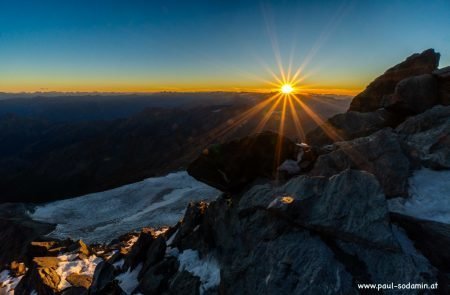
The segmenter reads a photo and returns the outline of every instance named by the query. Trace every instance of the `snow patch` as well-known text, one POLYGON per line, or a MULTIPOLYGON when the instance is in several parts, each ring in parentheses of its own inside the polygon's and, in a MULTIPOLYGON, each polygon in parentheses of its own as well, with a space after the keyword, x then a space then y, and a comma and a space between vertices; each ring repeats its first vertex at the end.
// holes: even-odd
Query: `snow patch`
POLYGON ((220 269, 216 260, 211 256, 201 259, 200 260, 198 252, 194 250, 189 249, 184 251, 178 255, 178 259, 180 263, 179 271, 185 270, 200 278, 201 283, 200 290, 201 294, 210 289, 214 288, 218 286, 220 282, 220 269))
POLYGON ((56 228, 49 236, 60 239, 71 238, 75 240, 81 239, 88 244, 97 243, 107 243, 116 237, 123 234, 149 226, 156 228, 163 226, 176 224, 182 217, 185 209, 189 202, 203 200, 210 201, 215 199, 221 192, 195 180, 184 171, 170 174, 163 177, 148 178, 142 181, 102 192, 94 193, 70 199, 57 201, 36 207, 35 211, 30 214, 31 218, 38 221, 57 224, 56 228))
POLYGON ((390 211, 414 217, 420 219, 430 220, 450 224, 450 170, 440 170, 438 171, 424 168, 415 172, 413 176, 409 178, 409 198, 396 198, 388 201, 389 209, 390 211))
POLYGON ((56 270, 61 279, 57 289, 62 290, 71 286, 71 284, 65 279, 71 274, 76 274, 85 275, 93 277, 95 269, 98 263, 102 262, 102 259, 94 255, 84 259, 80 259, 77 254, 69 254, 65 255, 61 255, 57 257, 59 261, 58 266, 56 270))
POLYGON ((130 294, 138 287, 139 283, 138 279, 138 275, 143 266, 141 262, 135 269, 131 270, 129 270, 117 276, 116 279, 118 281, 119 285, 125 293, 130 294))
POLYGON ((24 276, 15 277, 11 276, 9 270, 5 270, 0 273, 0 294, 5 295, 14 295, 14 291, 16 287, 22 278, 24 276))

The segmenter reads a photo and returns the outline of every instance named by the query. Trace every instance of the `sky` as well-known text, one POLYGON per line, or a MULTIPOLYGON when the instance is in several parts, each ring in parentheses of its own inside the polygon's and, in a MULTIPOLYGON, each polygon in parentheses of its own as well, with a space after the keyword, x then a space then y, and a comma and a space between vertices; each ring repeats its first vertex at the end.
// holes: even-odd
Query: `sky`
POLYGON ((262 91, 274 89, 279 78, 290 71, 292 76, 299 69, 300 88, 327 93, 354 94, 387 69, 413 53, 434 47, 441 55, 440 67, 450 65, 450 1, 395 1, 290 1, 286 0, 270 1, 194 1, 180 0, 148 1, 44 0, 38 1, 0 0, 0 92, 68 91, 134 92, 171 91, 262 91))

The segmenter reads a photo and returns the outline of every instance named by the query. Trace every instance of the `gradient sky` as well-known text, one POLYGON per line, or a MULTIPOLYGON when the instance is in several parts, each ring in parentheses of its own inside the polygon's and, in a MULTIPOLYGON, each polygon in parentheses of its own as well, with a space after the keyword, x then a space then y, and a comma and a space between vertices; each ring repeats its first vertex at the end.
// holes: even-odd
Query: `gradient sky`
POLYGON ((281 1, 186 1, 95 1, 71 0, 45 1, 0 0, 0 91, 8 92, 35 91, 109 91, 140 92, 166 90, 192 91, 201 90, 258 90, 272 87, 261 80, 273 80, 267 69, 279 74, 277 61, 282 61, 286 72, 289 64, 295 69, 306 63, 303 72, 305 87, 331 92, 355 93, 389 67, 413 53, 432 47, 441 53, 441 66, 450 65, 450 1, 281 1))

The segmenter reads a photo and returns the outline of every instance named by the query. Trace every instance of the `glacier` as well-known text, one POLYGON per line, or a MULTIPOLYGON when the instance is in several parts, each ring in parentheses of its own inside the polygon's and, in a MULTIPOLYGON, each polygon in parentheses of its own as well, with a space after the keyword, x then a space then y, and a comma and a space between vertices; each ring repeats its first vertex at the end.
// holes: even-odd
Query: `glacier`
POLYGON ((33 211, 28 213, 33 220, 56 224, 56 229, 48 235, 51 237, 61 239, 69 238, 77 240, 81 239, 87 243, 106 243, 123 234, 146 227, 157 227, 176 224, 182 217, 188 202, 203 200, 209 202, 219 197, 219 191, 200 182, 189 176, 187 172, 182 171, 168 174, 162 177, 149 178, 142 181, 126 185, 106 191, 88 194, 70 199, 55 201, 35 207, 33 211))

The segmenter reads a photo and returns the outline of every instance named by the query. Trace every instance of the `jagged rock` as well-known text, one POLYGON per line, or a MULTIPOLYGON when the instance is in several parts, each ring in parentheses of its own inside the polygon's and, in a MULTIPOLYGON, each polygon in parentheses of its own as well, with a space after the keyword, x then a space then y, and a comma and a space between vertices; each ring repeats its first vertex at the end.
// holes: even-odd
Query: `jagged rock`
POLYGON ((91 277, 87 275, 72 273, 66 277, 67 282, 69 282, 72 286, 76 287, 80 287, 86 289, 86 290, 91 286, 92 282, 92 277, 91 277))
POLYGON ((346 170, 328 180, 321 177, 314 177, 302 176, 291 180, 281 189, 285 195, 276 198, 269 204, 268 209, 288 218, 293 222, 303 227, 329 235, 339 239, 366 244, 387 249, 394 249, 398 247, 388 226, 389 218, 386 200, 377 180, 372 174, 355 170, 346 170))
MULTIPOLYGON (((436 271, 423 256, 417 253, 406 253, 410 250, 394 251, 384 251, 352 243, 337 241, 337 248, 345 253, 363 265, 368 276, 362 280, 357 280, 356 283, 366 283, 395 282, 404 284, 411 283, 417 284, 424 283, 432 284, 437 282, 437 275, 436 271)), ((396 290, 395 294, 402 294, 406 295, 413 294, 424 294, 422 290, 418 289, 404 290, 396 290)))
POLYGON ((92 279, 92 283, 89 290, 91 295, 92 294, 94 295, 99 294, 103 294, 102 292, 107 286, 113 280, 115 276, 115 268, 111 263, 104 261, 102 261, 97 265, 92 279))
POLYGON ((26 257, 27 261, 31 261, 35 257, 56 257, 60 253, 66 251, 68 247, 74 243, 73 241, 69 240, 60 241, 58 240, 51 240, 49 241, 34 241, 29 244, 27 248, 26 257))
POLYGON ((139 283, 138 290, 144 294, 159 294, 163 291, 168 289, 169 281, 172 276, 177 272, 179 265, 178 260, 173 257, 169 257, 151 267, 146 271, 139 283))
POLYGON ((161 235, 160 235, 153 240, 148 248, 147 252, 146 253, 145 259, 143 262, 143 266, 140 272, 139 277, 143 277, 142 276, 148 269, 150 267, 163 259, 166 251, 166 243, 165 238, 161 235))
POLYGON ((327 154, 321 155, 317 160, 314 167, 309 174, 316 176, 331 176, 349 168, 363 170, 367 171, 375 175, 380 183, 387 197, 408 196, 408 175, 410 165, 408 159, 403 153, 402 149, 397 136, 391 129, 387 128, 379 131, 369 136, 348 141, 334 143, 338 149, 327 154))
POLYGON ((350 140, 355 138, 369 135, 385 127, 394 127, 403 120, 402 116, 397 115, 385 110, 376 110, 378 111, 364 113, 352 111, 334 116, 329 119, 323 124, 306 134, 306 140, 309 144, 318 146, 323 145, 330 144, 337 141, 341 141, 350 140))
POLYGON ((435 52, 433 49, 428 49, 419 54, 417 53, 410 56, 404 61, 389 69, 382 75, 369 84, 365 90, 353 98, 349 110, 350 111, 369 112, 374 111, 382 107, 382 102, 385 97, 394 93, 395 88, 398 82, 408 77, 431 73, 438 68, 440 54, 435 52))
POLYGON ((450 225, 434 221, 423 220, 397 213, 391 213, 392 220, 400 226, 405 229, 408 236, 414 243, 417 248, 428 258, 433 265, 443 272, 450 273, 450 252, 447 250, 450 249, 450 225))
POLYGON ((396 128, 396 131, 406 144, 408 148, 408 154, 410 158, 418 160, 424 165, 428 167, 437 169, 450 168, 450 106, 436 106, 431 109, 423 113, 410 118, 396 128))
POLYGON ((170 282, 169 289, 169 294, 178 295, 199 295, 200 279, 197 277, 186 271, 181 271, 176 274, 170 282))
POLYGON ((24 263, 20 263, 16 261, 13 261, 10 265, 10 272, 12 276, 18 277, 24 275, 26 272, 26 267, 24 263))
POLYGON ((67 251, 75 253, 78 253, 81 259, 89 257, 93 252, 83 241, 79 240, 67 247, 67 251))
POLYGON ((439 102, 438 83, 437 79, 432 74, 423 74, 425 75, 414 76, 400 81, 396 86, 394 94, 386 97, 383 102, 384 107, 397 113, 416 114, 421 113, 437 104, 439 102))
POLYGON ((187 208, 184 217, 180 223, 178 231, 172 243, 175 246, 181 250, 186 249, 197 249, 202 248, 201 244, 203 243, 203 229, 202 224, 204 219, 204 215, 207 208, 208 208, 208 204, 204 202, 198 202, 194 203, 190 203, 187 208))
POLYGON ((133 245, 127 255, 125 256, 123 268, 126 270, 130 268, 133 269, 142 262, 145 258, 149 247, 155 238, 155 233, 153 229, 149 228, 144 228, 141 232, 137 241, 133 245))
POLYGON ((259 134, 249 136, 223 144, 217 144, 209 147, 195 160, 189 166, 187 170, 189 174, 198 180, 223 191, 238 191, 258 177, 273 178, 276 174, 276 168, 287 159, 296 159, 298 149, 295 144, 285 137, 272 132, 267 131, 259 134))
POLYGON ((58 286, 61 280, 61 279, 56 270, 57 269, 59 260, 55 257, 37 257, 33 259, 33 260, 29 270, 25 276, 21 280, 16 288, 16 292, 19 294, 28 294, 34 289, 38 294, 47 295, 51 295, 55 294, 58 290, 58 286))
POLYGON ((88 294, 88 290, 82 287, 69 287, 61 292, 61 295, 86 295, 88 294))
POLYGON ((438 80, 439 96, 439 102, 444 105, 450 105, 450 66, 434 71, 433 74, 437 79, 438 80))
POLYGON ((116 280, 114 280, 106 285, 102 290, 97 293, 90 293, 88 294, 107 295, 129 295, 121 289, 121 288, 116 280))
POLYGON ((25 209, 26 208, 14 209, 21 204, 0 204, 0 241, 8 241, 5 243, 0 243, 0 266, 11 264, 10 263, 15 260, 26 260, 26 254, 28 246, 32 241, 40 239, 43 236, 54 230, 55 226, 48 224, 31 220, 26 216, 25 209), (12 217, 8 216, 8 212, 12 212, 12 217), (12 206, 15 208, 8 208, 12 206))
POLYGON ((255 294, 358 294, 352 287, 352 278, 343 265, 334 259, 334 254, 320 239, 305 232, 300 231, 282 235, 274 240, 263 240, 253 246, 253 251, 241 253, 234 258, 232 264, 222 270, 220 290, 222 294, 239 294, 247 292, 255 294))

